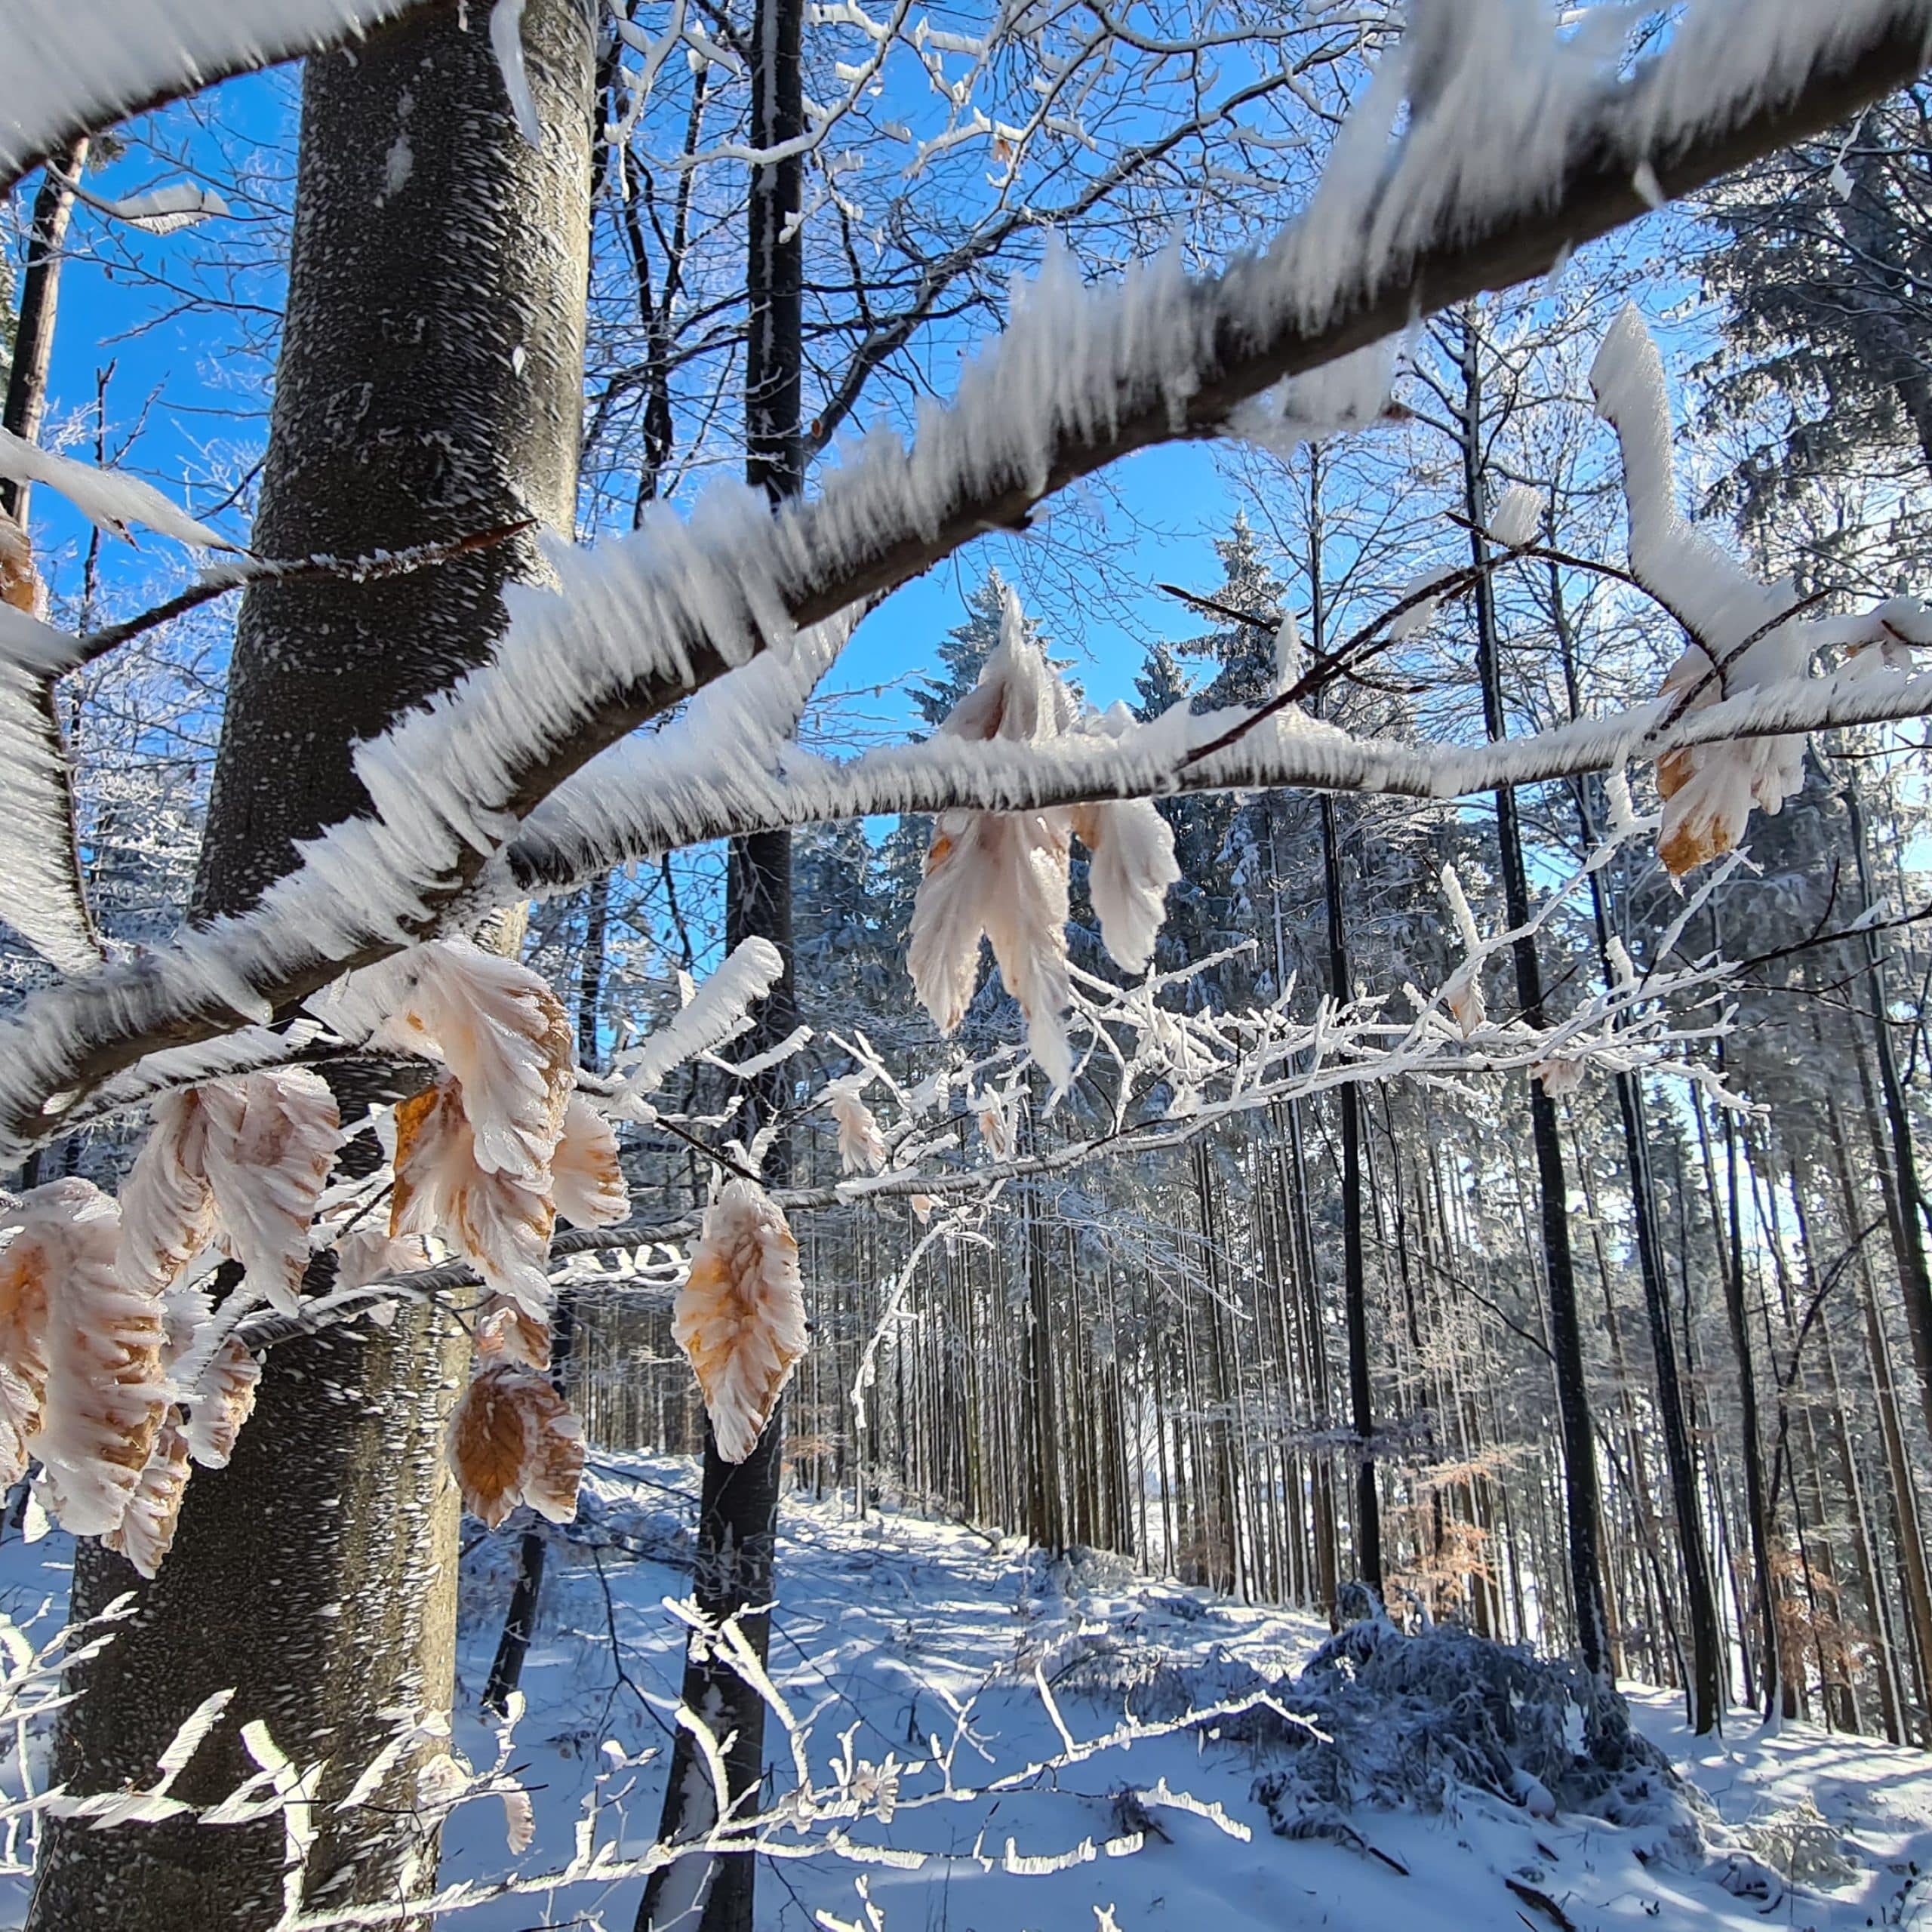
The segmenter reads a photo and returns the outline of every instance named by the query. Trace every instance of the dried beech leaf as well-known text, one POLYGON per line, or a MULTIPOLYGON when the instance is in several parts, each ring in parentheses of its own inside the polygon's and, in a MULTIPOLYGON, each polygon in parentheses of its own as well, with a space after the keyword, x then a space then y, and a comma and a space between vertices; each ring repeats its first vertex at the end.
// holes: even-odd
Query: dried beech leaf
POLYGON ((1149 800, 1103 802, 1074 807, 1069 814, 1074 834, 1090 854, 1088 891, 1107 950, 1117 962, 1130 972, 1143 972, 1149 966, 1165 915, 1167 891, 1180 876, 1171 826, 1149 800))
POLYGON ((106 1546, 122 1554, 143 1577, 153 1579, 171 1546, 192 1469, 188 1438, 178 1423, 179 1411, 171 1411, 162 1426, 120 1522, 103 1537, 106 1546))
POLYGON ((217 1211, 205 1176, 205 1146, 208 1120, 198 1091, 191 1089, 163 1096, 152 1104, 150 1131, 120 1192, 122 1239, 117 1269, 123 1284, 134 1291, 156 1295, 169 1288, 214 1236, 217 1211))
POLYGON ((39 1427, 45 1399, 48 1370, 47 1336, 50 1289, 60 1269, 58 1223, 52 1241, 37 1226, 26 1204, 17 1218, 21 1230, 0 1255, 0 1482, 9 1487, 25 1474, 29 1459, 28 1444, 39 1427))
POLYGON ((32 615, 37 613, 40 607, 39 584, 28 534, 10 518, 0 518, 0 601, 15 609, 32 615))
POLYGON ((835 1120, 841 1172, 847 1175, 878 1174, 885 1164, 888 1151, 876 1120, 862 1097, 864 1076, 854 1076, 833 1082, 826 1091, 826 1100, 835 1120))
POLYGON ((187 1413, 182 1433, 194 1463, 209 1469, 224 1468, 230 1460, 238 1434, 253 1413, 262 1373, 261 1362, 239 1341, 231 1338, 222 1343, 211 1358, 189 1395, 187 1413))
POLYGON ((447 1075, 433 1088, 398 1105, 391 1238, 415 1235, 438 1238, 474 1265, 492 1291, 515 1300, 539 1319, 546 1318, 552 1296, 545 1269, 555 1211, 545 1194, 505 1171, 486 1171, 478 1163, 475 1141, 460 1083, 447 1075))
POLYGON ((701 1237, 674 1309, 673 1337, 692 1362, 723 1460, 739 1463, 749 1457, 808 1342, 796 1243, 780 1209, 755 1183, 736 1180, 728 1183, 706 1213, 701 1237))
POLYGON ((514 1300, 494 1296, 486 1298, 479 1307, 476 1328, 476 1346, 478 1358, 488 1363, 506 1361, 540 1371, 547 1371, 551 1363, 552 1336, 548 1324, 535 1318, 514 1300))
MULTIPOLYGON (((1057 1088, 1072 1075, 1063 1018, 1073 999, 1066 953, 1070 828, 1064 811, 1001 813, 953 810, 940 814, 915 902, 906 963, 918 996, 942 1032, 952 1032, 963 1018, 977 980, 981 938, 990 940, 1005 986, 1022 1008, 1035 1057, 1057 1088)), ((1064 736, 1072 715, 1072 699, 1026 632, 1017 600, 1009 595, 1000 646, 989 658, 978 682, 941 724, 940 735, 981 742, 1046 743, 1064 736)))
POLYGON ((340 1238, 335 1245, 337 1288, 345 1289, 358 1287, 409 1274, 433 1264, 427 1247, 421 1236, 392 1237, 383 1226, 364 1223, 340 1238))
POLYGON ((562 1131, 551 1166, 552 1196, 557 1213, 580 1228, 612 1226, 623 1220, 630 1209, 628 1189, 622 1174, 617 1141, 611 1122, 580 1094, 572 1094, 565 1111, 562 1131))
POLYGON ((380 1031, 384 1041, 441 1059, 460 1086, 475 1139, 475 1161, 481 1169, 521 1178, 547 1192, 547 1176, 574 1081, 574 1040, 567 1010, 540 977, 519 964, 460 939, 435 941, 408 957, 414 983, 380 1031))
POLYGON ((584 1455, 581 1426, 546 1376, 500 1364, 480 1367, 457 1405, 448 1428, 448 1450, 468 1511, 490 1528, 498 1527, 521 1502, 554 1522, 573 1518, 584 1455))
POLYGON ((22 1282, 14 1298, 24 1307, 36 1292, 46 1296, 45 1402, 26 1447, 43 1463, 48 1496, 61 1525, 76 1535, 103 1535, 118 1524, 145 1469, 167 1404, 162 1362, 165 1338, 159 1298, 124 1287, 115 1274, 120 1217, 115 1203, 87 1180, 69 1177, 29 1192, 16 1211, 20 1231, 5 1255, 8 1271, 40 1275, 38 1291, 22 1282))
POLYGON ((506 1842, 512 1855, 518 1857, 528 1850, 535 1838, 536 1825, 533 1801, 528 1791, 519 1786, 505 1789, 501 1794, 505 1813, 506 1842))
POLYGON ((204 1171, 229 1250, 245 1269, 248 1284, 278 1309, 294 1312, 309 1260, 311 1226, 342 1140, 337 1102, 326 1084, 310 1069, 297 1068, 252 1074, 238 1079, 209 1083, 198 1091, 207 1121, 202 1145, 204 1171))

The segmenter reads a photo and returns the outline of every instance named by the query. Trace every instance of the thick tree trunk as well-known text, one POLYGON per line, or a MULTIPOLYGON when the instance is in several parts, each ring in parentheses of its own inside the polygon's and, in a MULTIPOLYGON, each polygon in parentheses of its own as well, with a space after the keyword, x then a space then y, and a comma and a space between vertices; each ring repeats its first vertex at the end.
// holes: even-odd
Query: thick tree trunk
MULTIPOLYGON (((1579 1646, 1586 1668, 1600 1675, 1610 1671, 1610 1639, 1601 1583, 1600 1494, 1569 1228, 1567 1180, 1555 1103, 1540 1081, 1530 1081, 1528 1099, 1540 1206, 1540 1226, 1564 1469, 1566 1545, 1579 1646)), ((1461 426, 1466 513, 1470 521, 1472 560, 1479 565, 1486 559, 1481 481, 1482 381, 1473 316, 1465 313, 1463 335, 1463 422, 1461 426)), ((1487 731, 1492 740, 1506 737, 1497 628, 1490 577, 1484 573, 1475 583, 1480 666, 1487 731)), ((1514 790, 1505 786, 1495 794, 1506 915, 1512 928, 1526 924, 1530 909, 1517 801, 1514 790)), ((1512 949, 1521 1017, 1531 1026, 1542 1026, 1546 1019, 1540 961, 1534 937, 1525 937, 1512 949)))
MULTIPOLYGON (((801 158, 796 155, 751 171, 746 377, 747 480, 778 503, 803 491, 805 457, 802 429, 801 158)), ((768 1653, 769 1616, 742 1614, 771 1604, 784 1425, 782 1402, 746 1463, 724 1463, 706 1424, 694 1596, 702 1614, 717 1623, 735 1616, 761 1663, 768 1653)), ((761 1006, 751 1048, 754 1053, 784 1039, 794 1026, 791 834, 780 830, 734 842, 728 860, 727 944, 759 937, 777 945, 785 960, 784 976, 761 1006)), ((752 1932, 755 1878, 752 1856, 690 1856, 652 1875, 638 1912, 637 1931, 752 1932)), ((762 1780, 765 1707, 761 1697, 706 1645, 694 1640, 688 1654, 681 1694, 685 1703, 724 1744, 730 1801, 739 1817, 755 1810, 762 1780)), ((795 140, 804 128, 801 66, 804 0, 758 0, 753 23, 752 118, 755 146, 771 150, 795 140)), ((681 1726, 674 1746, 660 1829, 660 1840, 675 1843, 700 1836, 715 1823, 715 1801, 691 1733, 681 1726)), ((782 1065, 765 1075, 752 1094, 752 1130, 785 1111, 790 1075, 782 1065)), ((765 1178, 776 1186, 790 1179, 789 1143, 781 1128, 764 1159, 765 1178)))
MULTIPOLYGON (((573 511, 587 256, 591 20, 588 0, 531 0, 522 26, 545 140, 533 149, 516 131, 479 10, 427 13, 349 54, 317 58, 307 70, 290 301, 256 545, 265 555, 361 554, 463 536, 534 514, 568 531, 573 511)), ((174 1551, 152 1585, 94 1543, 80 1546, 74 1595, 81 1615, 132 1589, 137 1614, 79 1680, 57 1750, 57 1776, 81 1792, 151 1777, 156 1754, 202 1698, 231 1687, 236 1697, 177 1792, 198 1801, 224 1795, 248 1771, 236 1732, 257 1718, 298 1764, 326 1758, 305 1896, 334 1906, 409 1896, 434 1875, 435 1838, 408 1808, 406 1768, 369 1804, 338 1810, 344 1792, 393 1731, 395 1709, 447 1709, 452 1691, 457 1507, 440 1452, 443 1420, 467 1354, 461 1329, 406 1309, 389 1331, 339 1330, 276 1348, 231 1467, 195 1477, 174 1551)), ((245 907, 291 864, 294 844, 363 803, 351 748, 486 657, 502 626, 506 578, 536 568, 528 544, 501 546, 386 583, 262 586, 244 605, 196 899, 203 918, 245 907)), ((66 1826, 53 1832, 29 1920, 38 1932, 257 1932, 284 1912, 285 1842, 281 1823, 218 1830, 174 1823, 106 1835, 66 1826)))

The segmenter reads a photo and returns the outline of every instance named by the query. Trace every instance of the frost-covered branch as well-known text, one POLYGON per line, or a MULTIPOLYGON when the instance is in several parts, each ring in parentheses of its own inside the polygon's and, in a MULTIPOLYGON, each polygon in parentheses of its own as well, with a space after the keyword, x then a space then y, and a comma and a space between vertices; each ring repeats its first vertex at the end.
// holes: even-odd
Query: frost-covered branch
POLYGON ((433 2, 430 0, 20 0, 8 9, 7 61, 0 68, 0 192, 70 141, 226 79, 339 43, 433 2))
MULTIPOLYGON (((0 1037, 0 1143, 19 1150, 57 1134, 78 1099, 148 1054, 212 1038, 294 1004, 339 974, 441 928, 466 902, 484 863, 544 798, 600 752, 724 669, 919 572, 986 529, 1023 525, 1048 496, 1141 447, 1216 432, 1247 399, 1400 330, 1415 313, 1547 269, 1566 250, 1846 112, 1920 71, 1932 22, 1932 0, 1858 0, 1823 13, 1804 0, 1706 0, 1684 14, 1660 54, 1620 78, 1615 48, 1592 33, 1555 43, 1532 0, 1486 0, 1464 9, 1429 57, 1427 90, 1412 90, 1409 52, 1395 54, 1347 125, 1308 211, 1264 254, 1195 282, 1170 258, 1089 294, 1063 267, 1041 278, 1000 346, 968 373, 950 410, 926 411, 912 449, 877 435, 829 478, 819 497, 776 516, 750 491, 718 492, 685 523, 666 513, 592 558, 559 557, 555 591, 519 591, 497 659, 359 755, 375 813, 325 833, 251 915, 186 936, 164 954, 38 995, 0 1037), (1421 94, 1398 143, 1394 133, 1410 93, 1421 94)), ((342 23, 343 8, 316 3, 297 12, 342 23)))
POLYGON ((485 881, 485 895, 494 901, 573 889, 607 867, 702 840, 887 812, 933 813, 953 807, 1012 811, 1042 810, 1080 801, 1291 787, 1443 800, 1606 771, 1696 746, 1909 720, 1932 714, 1932 675, 1865 665, 1825 677, 1794 677, 1677 718, 1669 697, 1506 742, 1463 747, 1357 737, 1298 712, 1272 719, 1204 758, 1196 754, 1251 714, 1177 711, 1149 724, 1121 724, 1117 736, 1084 736, 1046 746, 979 746, 951 741, 877 751, 839 764, 795 754, 782 774, 742 768, 700 793, 663 788, 648 740, 626 747, 557 793, 531 820, 485 881))

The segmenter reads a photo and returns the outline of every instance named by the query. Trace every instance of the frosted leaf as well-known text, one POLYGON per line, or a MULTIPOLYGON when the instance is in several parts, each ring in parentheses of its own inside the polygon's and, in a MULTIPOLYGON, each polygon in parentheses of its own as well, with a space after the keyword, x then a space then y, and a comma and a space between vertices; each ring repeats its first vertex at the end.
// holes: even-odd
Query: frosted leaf
POLYGON ((542 1371, 551 1367, 552 1334, 548 1324, 531 1315, 515 1301, 494 1296, 486 1297, 478 1309, 475 1342, 479 1358, 486 1362, 506 1361, 542 1371))
MULTIPOLYGON (((1064 812, 998 813, 955 810, 940 814, 914 909, 907 963, 918 995, 942 1032, 951 1033, 963 1018, 977 980, 980 940, 989 940, 1004 983, 1026 1016, 1033 1054, 1057 1091, 1071 1078, 1072 1059, 1063 1022, 1073 1000, 1066 941, 1069 869, 1069 827, 1064 812)), ((1008 592, 1000 647, 989 656, 977 685, 961 700, 940 728, 941 735, 985 742, 1045 743, 1063 736, 1072 715, 1072 699, 1026 632, 1017 598, 1008 592)))
POLYGON ((1546 503, 1543 492, 1531 486, 1519 483, 1512 485, 1504 493, 1491 514, 1487 533, 1497 544, 1513 549, 1535 543, 1543 526, 1546 503))
POLYGON ((253 1074, 236 1080, 212 1082, 197 1090, 206 1123, 200 1143, 204 1174, 214 1201, 220 1232, 230 1254, 244 1267, 248 1285, 278 1309, 294 1312, 309 1262, 310 1228, 342 1140, 337 1102, 325 1082, 310 1069, 297 1068, 253 1074))
POLYGON ((253 1413, 262 1373, 260 1361, 239 1341, 230 1337, 215 1350, 186 1396, 186 1414, 181 1429, 189 1454, 197 1465, 217 1469, 227 1466, 240 1432, 253 1413))
POLYGON ((115 1203, 89 1182, 70 1177, 25 1194, 14 1215, 20 1230, 3 1257, 11 1303, 29 1310, 35 1296, 45 1296, 45 1395, 36 1427, 28 1432, 26 1448, 42 1462, 53 1514, 74 1535, 102 1535, 117 1525, 143 1472, 167 1404, 161 1363, 165 1338, 158 1297, 123 1287, 115 1270, 120 1219, 115 1203))
POLYGON ((521 1502, 553 1522, 573 1519, 585 1452, 580 1424, 547 1377, 508 1365, 481 1367, 460 1401, 450 1424, 447 1445, 468 1511, 490 1528, 498 1527, 521 1502))
POLYGON ((979 1106, 977 1118, 980 1134, 992 1159, 1001 1162, 1010 1157, 1013 1147, 1012 1123, 1006 1106, 997 1100, 989 1099, 979 1106))
POLYGON ((528 1792, 518 1786, 503 1790, 500 1794, 505 1812, 506 1843, 512 1856, 520 1856, 529 1849, 535 1838, 536 1823, 533 1802, 528 1792))
POLYGON ((1101 803, 1073 808, 1071 820, 1075 835, 1091 854, 1088 891, 1107 949, 1117 962, 1130 972, 1143 972, 1151 962, 1165 912, 1167 890, 1181 877, 1174 854, 1172 827, 1150 801, 1138 800, 1101 803))
POLYGON ((160 1430, 121 1521, 103 1537, 106 1546, 124 1555, 141 1576, 152 1580, 172 1545, 192 1469, 188 1440, 177 1423, 178 1411, 171 1411, 160 1430))
POLYGON ((1586 1081, 1587 1065, 1582 1060, 1557 1059, 1539 1062, 1531 1069, 1531 1073, 1552 1100, 1575 1094, 1583 1091, 1586 1081))
POLYGON ((481 1166, 462 1088, 457 1079, 447 1075, 432 1088, 396 1106, 395 1180, 389 1226, 392 1239, 413 1235, 438 1238, 472 1263, 491 1289, 516 1300, 539 1319, 546 1316, 551 1297, 545 1269, 555 1211, 545 1192, 509 1174, 481 1166))
POLYGON ((1482 1026, 1487 1015, 1486 1003, 1481 985, 1478 964, 1474 961, 1466 961, 1457 969, 1443 988, 1443 997, 1465 1039, 1470 1038, 1482 1026))
POLYGON ((123 1238, 117 1268, 125 1286, 152 1295, 170 1287, 190 1262, 218 1235, 245 1270, 249 1285, 278 1309, 293 1311, 309 1261, 310 1226, 342 1140, 335 1098, 318 1075, 302 1068, 246 1075, 163 1097, 152 1103, 151 1131, 122 1192, 123 1238))
POLYGON ((54 1290, 67 1240, 64 1221, 54 1212, 36 1213, 30 1195, 23 1197, 11 1219, 20 1230, 0 1255, 0 1484, 9 1487, 25 1474, 29 1460, 29 1442, 39 1429, 47 1391, 49 1297, 54 1290))
POLYGON ((937 1204, 934 1197, 924 1193, 915 1193, 909 1197, 909 1204, 922 1227, 930 1225, 931 1214, 937 1204))
POLYGON ((122 1283, 133 1291, 156 1295, 171 1287, 213 1238, 216 1225, 215 1204, 205 1177, 205 1147, 207 1120, 198 1091, 191 1089, 163 1096, 152 1103, 150 1131, 119 1192, 122 1233, 116 1269, 122 1283))
POLYGON ((841 1173, 847 1175, 878 1174, 885 1164, 888 1152, 877 1121, 862 1097, 867 1077, 860 1074, 832 1082, 826 1091, 826 1101, 835 1121, 841 1173))
POLYGON ((692 1253, 689 1273, 674 1305, 672 1337, 692 1361, 722 1459, 743 1463, 754 1450, 797 1361, 808 1346, 808 1331, 795 1242, 782 1212, 756 1183, 738 1179, 728 1183, 706 1214, 700 1239, 692 1253))
POLYGON ((552 1196, 557 1213, 581 1228, 614 1226, 624 1219, 629 1209, 629 1191, 622 1173, 616 1136, 609 1120, 580 1094, 572 1094, 565 1109, 561 1134, 552 1162, 552 1196))
POLYGON ((543 978, 521 964, 458 939, 437 941, 405 956, 411 984, 375 1036, 380 1042, 441 1059, 460 1084, 475 1139, 474 1158, 481 1168, 516 1177, 546 1189, 549 1170, 574 1082, 574 1039, 568 1013, 543 978))
POLYGON ((405 1275, 432 1264, 425 1241, 419 1235, 393 1238, 383 1226, 365 1224, 351 1229, 335 1244, 337 1288, 355 1288, 405 1275))

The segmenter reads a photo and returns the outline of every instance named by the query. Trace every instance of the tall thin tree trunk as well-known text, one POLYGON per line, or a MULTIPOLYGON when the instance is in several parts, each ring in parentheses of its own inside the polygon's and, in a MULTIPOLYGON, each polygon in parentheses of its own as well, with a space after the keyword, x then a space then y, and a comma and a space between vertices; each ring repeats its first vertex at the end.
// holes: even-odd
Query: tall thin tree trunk
MULTIPOLYGON (((483 20, 436 9, 307 69, 289 303, 256 546, 269 556, 365 554, 469 535, 534 513, 568 531, 574 499, 586 278, 592 24, 587 0, 531 0, 522 28, 546 137, 535 149, 517 131, 483 20), (388 181, 386 158, 407 131, 414 171, 400 190, 388 181)), ((410 1810, 407 1763, 370 1802, 340 1809, 347 1789, 394 1733, 396 1711, 447 1709, 452 1691, 457 1515, 440 1438, 468 1345, 456 1325, 406 1307, 390 1329, 336 1329, 275 1348, 232 1464, 190 1484, 175 1546, 153 1583, 91 1542, 77 1552, 74 1607, 85 1616, 131 1589, 137 1613, 76 1679, 55 1756, 60 1778, 83 1792, 144 1780, 181 1720, 205 1697, 233 1689, 225 1718, 177 1789, 192 1801, 223 1795, 250 1771, 237 1733, 257 1719, 298 1764, 324 1760, 306 1895, 338 1908, 412 1897, 434 1878, 435 1844, 410 1810)), ((295 841, 365 805, 352 747, 485 658, 502 628, 506 578, 537 568, 535 546, 520 543, 385 583, 258 586, 243 606, 195 900, 201 918, 243 909, 294 863, 295 841)), ((285 1912, 285 1829, 278 1819, 219 1831, 175 1822, 109 1835, 62 1824, 52 1830, 29 1923, 41 1932, 261 1932, 285 1912)))
MULTIPOLYGON (((45 417, 65 247, 75 197, 67 183, 77 179, 86 165, 91 142, 84 137, 53 158, 45 171, 32 209, 12 356, 1 420, 7 430, 29 442, 37 442, 45 417)), ((30 484, 0 478, 0 510, 23 527, 27 523, 30 484)))
MULTIPOLYGON (((1355 1559, 1358 1577, 1380 1594, 1384 1583, 1378 1478, 1373 1451, 1374 1412, 1366 1305, 1360 1096, 1354 1084, 1344 1082, 1337 1095, 1341 1137, 1345 1320, 1347 1340, 1351 1425, 1357 1462, 1355 1559)), ((1332 794, 1324 792, 1319 802, 1331 996, 1339 1007, 1351 999, 1336 807, 1332 794)), ((1321 459, 1319 446, 1311 446, 1309 462, 1311 642, 1318 656, 1326 648, 1321 459)))
MULTIPOLYGON (((1722 1722, 1726 1669, 1722 1623, 1697 1501, 1696 1467, 1688 1433, 1677 1350, 1671 1333, 1663 1259, 1641 1083, 1636 1073, 1620 1070, 1614 1077, 1630 1189, 1635 1236, 1654 1368, 1655 1397, 1660 1417, 1680 1558, 1684 1572, 1692 1649, 1686 1694, 1691 1730, 1700 1736, 1715 1731, 1722 1722)), ((1552 614, 1564 674, 1569 713, 1574 721, 1582 710, 1577 656, 1560 567, 1552 561, 1548 567, 1552 614)), ((1611 984, 1611 923, 1602 871, 1589 874, 1598 969, 1607 987, 1611 984)), ((1577 812, 1586 851, 1597 837, 1584 780, 1574 788, 1577 812)))
MULTIPOLYGON (((746 363, 747 480, 777 504, 802 492, 806 458, 802 421, 802 158, 797 153, 751 170, 746 363)), ((706 1426, 694 1592, 700 1611, 715 1623, 739 1617, 743 1633, 761 1662, 769 1647, 769 1616, 754 1612, 771 1602, 784 1426, 781 1403, 745 1463, 724 1462, 706 1426)), ((780 830, 734 841, 728 855, 727 945, 758 937, 777 944, 785 961, 784 975, 764 1003, 752 1037, 755 1052, 785 1038, 794 1023, 791 834, 780 830)), ((702 1932, 752 1932, 756 1874, 752 1856, 697 1854, 661 1869, 648 1881, 637 1921, 638 1932, 696 1926, 702 1932)), ((730 1802, 739 1816, 755 1810, 763 1775, 765 1708, 761 1697, 707 1646, 693 1643, 687 1658, 681 1697, 724 1747, 730 1802)), ((757 149, 780 151, 804 132, 801 61, 804 0, 758 0, 752 34, 752 140, 757 149)), ((659 1836, 672 1843, 700 1836, 712 1825, 715 1802, 692 1734, 680 1727, 669 1773, 659 1836)), ((786 1111, 790 1075, 782 1065, 770 1069, 753 1093, 753 1128, 786 1111)), ((790 1179, 790 1146, 781 1128, 765 1158, 765 1176, 777 1186, 790 1179)))
MULTIPOLYGON (((1529 1082, 1528 1098, 1540 1201, 1540 1227, 1564 1466, 1566 1546, 1579 1647, 1586 1669, 1601 1675, 1610 1669, 1608 1630, 1601 1580, 1601 1503, 1568 1220, 1567 1186, 1555 1103, 1540 1081, 1529 1082)), ((1472 313, 1465 311, 1462 337, 1465 417, 1461 426, 1466 513, 1470 521, 1472 558, 1480 566, 1487 558, 1483 520, 1481 444, 1483 396, 1478 337, 1472 313)), ((1485 724, 1493 741, 1506 737, 1498 631, 1490 577, 1485 571, 1475 586, 1485 724)), ((1527 924, 1529 902, 1517 802, 1513 789, 1505 786, 1495 794, 1507 918, 1513 928, 1527 924)), ((1546 1023, 1540 967, 1535 939, 1526 935, 1512 948, 1517 990, 1522 1017, 1533 1028, 1546 1023)))
MULTIPOLYGON (((1869 977, 1872 1048, 1878 1069, 1891 1160, 1889 1219, 1923 1414, 1929 1432, 1932 1432, 1932 1268, 1927 1263, 1924 1202, 1909 1112, 1891 1036, 1885 961, 1878 934, 1868 930, 1863 938, 1869 977)), ((1863 804, 1856 782, 1847 783, 1844 790, 1862 897, 1868 908, 1874 903, 1863 804)))

